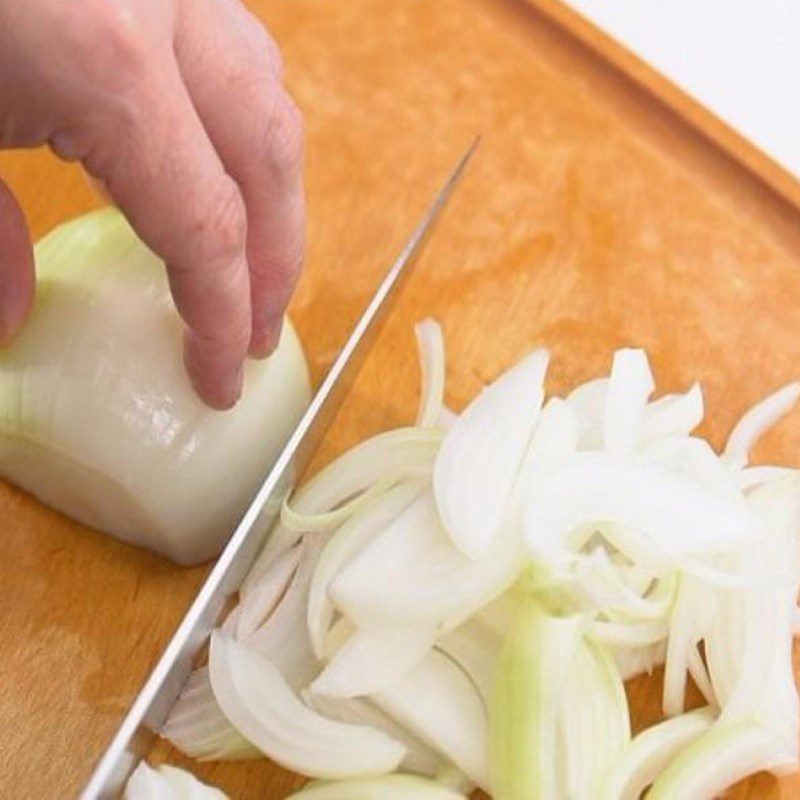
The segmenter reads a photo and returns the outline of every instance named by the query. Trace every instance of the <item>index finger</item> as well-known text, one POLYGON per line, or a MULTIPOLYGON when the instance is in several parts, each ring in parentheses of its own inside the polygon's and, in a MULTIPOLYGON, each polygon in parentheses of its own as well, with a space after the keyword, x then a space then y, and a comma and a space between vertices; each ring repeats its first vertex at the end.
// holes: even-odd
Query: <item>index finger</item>
POLYGON ((89 172, 104 181, 110 193, 144 241, 165 260, 174 301, 188 327, 184 355, 188 373, 198 394, 210 405, 221 410, 233 406, 241 393, 243 362, 248 351, 251 329, 250 288, 246 253, 247 219, 243 200, 235 181, 227 174, 200 121, 174 61, 135 86, 114 111, 93 127, 95 145, 82 161, 89 172))

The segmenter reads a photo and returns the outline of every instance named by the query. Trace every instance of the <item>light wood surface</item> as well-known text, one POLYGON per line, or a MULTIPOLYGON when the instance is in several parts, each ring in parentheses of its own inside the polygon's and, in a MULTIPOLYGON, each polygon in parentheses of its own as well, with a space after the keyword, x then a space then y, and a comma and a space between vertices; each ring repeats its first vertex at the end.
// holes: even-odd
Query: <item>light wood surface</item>
MULTIPOLYGON (((553 349, 550 389, 557 392, 608 369, 611 348, 633 344, 648 347, 660 386, 669 391, 702 380, 710 414, 703 431, 718 445, 741 410, 767 391, 800 375, 800 228, 798 211, 713 144, 521 0, 352 0, 334 6, 321 0, 270 0, 251 5, 269 24, 284 49, 289 85, 306 115, 308 135, 307 181, 310 213, 307 270, 292 310, 318 380, 368 297, 446 173, 476 133, 484 134, 481 148, 323 449, 321 461, 369 433, 410 419, 417 389, 412 322, 430 314, 443 322, 448 346, 448 401, 458 408, 488 379, 536 344, 553 349)), ((204 576, 204 568, 182 570, 69 522, 10 487, 0 486, 3 551, 0 570, 0 798, 67 798, 75 796, 204 576)), ((0 172, 20 196, 37 237, 57 222, 91 207, 94 201, 82 174, 43 153, 0 154, 0 172)), ((279 799, 294 779, 264 761, 242 765, 202 765, 197 773, 220 784, 237 800, 279 799)), ((795 414, 769 435, 757 452, 758 459, 800 465, 800 414, 795 414)), ((800 781, 759 776, 729 794, 739 800, 787 798, 800 796, 800 781)), ((640 681, 630 688, 638 723, 653 719, 658 707, 658 686, 640 681)), ((162 745, 155 758, 178 758, 162 745)))

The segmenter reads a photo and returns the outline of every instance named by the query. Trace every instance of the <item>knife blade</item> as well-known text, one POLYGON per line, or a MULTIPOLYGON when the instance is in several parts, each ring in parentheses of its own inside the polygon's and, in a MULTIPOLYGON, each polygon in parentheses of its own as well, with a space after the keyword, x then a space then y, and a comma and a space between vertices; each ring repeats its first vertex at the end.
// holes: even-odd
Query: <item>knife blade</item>
POLYGON ((134 766, 147 755, 157 732, 164 723, 192 668, 193 661, 216 623, 226 601, 237 589, 250 568, 279 513, 284 496, 305 467, 319 444, 354 380, 414 262, 479 142, 478 137, 466 151, 434 199, 372 298, 327 374, 298 425, 248 508, 111 742, 81 795, 81 800, 110 800, 118 796, 134 766))

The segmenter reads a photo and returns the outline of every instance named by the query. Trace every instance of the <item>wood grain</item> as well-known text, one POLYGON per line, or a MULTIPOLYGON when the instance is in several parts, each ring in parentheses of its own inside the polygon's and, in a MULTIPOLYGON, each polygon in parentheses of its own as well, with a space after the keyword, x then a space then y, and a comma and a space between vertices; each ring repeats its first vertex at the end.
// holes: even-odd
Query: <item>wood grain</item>
MULTIPOLYGON (((306 272, 292 309, 317 379, 323 373, 373 288, 448 170, 476 133, 484 133, 481 149, 323 448, 322 461, 370 432, 406 421, 412 414, 417 383, 411 326, 418 317, 435 316, 444 324, 448 349, 448 401, 458 408, 488 379, 536 344, 554 351, 549 387, 555 393, 608 368, 611 348, 632 343, 649 348, 660 386, 669 391, 702 380, 710 414, 703 431, 718 445, 746 405, 800 373, 800 229, 797 210, 734 159, 522 0, 355 0, 333 6, 320 0, 265 0, 250 4, 267 21, 284 49, 289 85, 306 115, 308 134, 309 247, 306 272)), ((0 562, 0 798, 66 798, 75 796, 203 577, 204 568, 182 570, 73 524, 10 487, 0 486, 5 556, 0 562)), ((0 172, 22 200, 35 235, 95 203, 82 174, 43 153, 0 154, 0 172)), ((220 784, 237 800, 281 798, 295 779, 264 761, 250 764, 198 766, 197 773, 220 784)), ((793 415, 767 437, 757 459, 800 465, 800 415, 793 415)), ((738 800, 800 796, 800 782, 759 776, 729 794, 738 800)), ((629 688, 639 723, 657 714, 658 686, 642 680, 629 688)), ((162 745, 153 757, 175 757, 162 745)))

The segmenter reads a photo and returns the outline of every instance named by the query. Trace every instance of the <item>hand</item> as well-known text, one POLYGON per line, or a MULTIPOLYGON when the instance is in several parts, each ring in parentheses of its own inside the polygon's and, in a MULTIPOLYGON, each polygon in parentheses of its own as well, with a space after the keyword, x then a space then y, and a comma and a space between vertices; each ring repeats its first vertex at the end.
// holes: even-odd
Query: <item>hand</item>
MULTIPOLYGON (((79 162, 102 183, 144 241, 165 260, 174 301, 188 327, 184 361, 197 392, 211 407, 232 407, 240 393, 245 356, 266 357, 278 342, 281 320, 301 267, 303 245, 302 128, 300 115, 281 82, 282 65, 276 46, 260 23, 236 0, 0 0, 0 147, 31 147, 46 144, 63 159, 79 162)), ((0 336, 8 340, 20 329, 32 303, 34 279, 31 247, 23 215, 7 188, 0 182, 0 336)))

